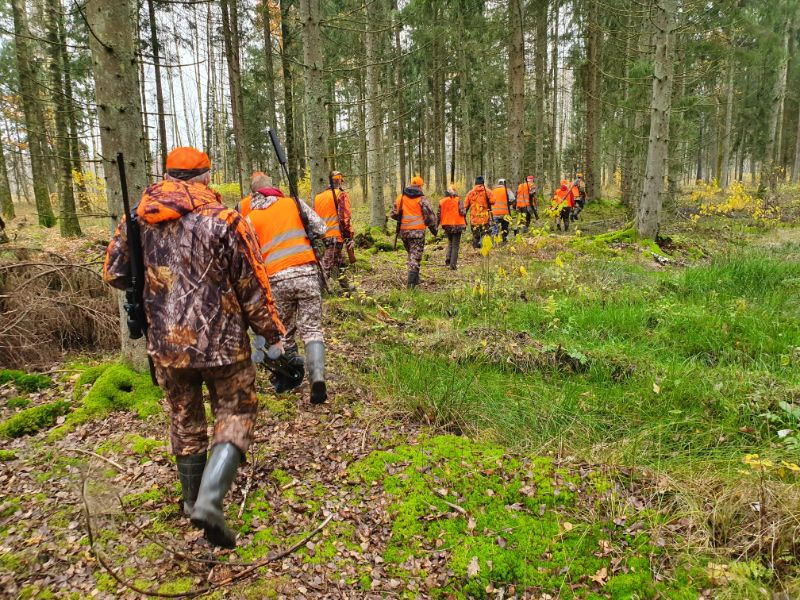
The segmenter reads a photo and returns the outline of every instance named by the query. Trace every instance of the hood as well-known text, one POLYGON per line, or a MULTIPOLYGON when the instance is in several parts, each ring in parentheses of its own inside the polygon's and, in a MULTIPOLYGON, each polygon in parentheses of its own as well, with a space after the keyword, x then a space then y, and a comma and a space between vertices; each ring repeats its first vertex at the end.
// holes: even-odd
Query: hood
POLYGON ((176 220, 189 213, 205 205, 221 202, 219 194, 205 185, 198 183, 190 183, 172 180, 165 180, 148 187, 136 209, 137 218, 146 223, 153 224, 176 220))
POLYGON ((402 194, 410 198, 415 198, 424 196, 423 191, 418 187, 409 185, 405 187, 402 194))

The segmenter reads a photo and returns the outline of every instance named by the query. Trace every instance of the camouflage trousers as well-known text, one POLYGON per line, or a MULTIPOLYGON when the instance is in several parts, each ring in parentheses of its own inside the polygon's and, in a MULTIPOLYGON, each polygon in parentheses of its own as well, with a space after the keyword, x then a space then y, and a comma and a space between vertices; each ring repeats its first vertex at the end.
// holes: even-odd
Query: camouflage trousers
POLYGON ((255 388, 255 366, 249 359, 229 365, 205 368, 190 368, 156 367, 156 374, 159 385, 164 391, 170 410, 171 423, 170 432, 170 442, 172 453, 181 456, 203 453, 208 449, 208 430, 201 386, 205 383, 209 393, 214 422, 213 445, 232 442, 244 455, 249 448, 256 419, 258 404, 255 388))
POLYGON ((478 225, 472 224, 472 237, 473 235, 472 244, 473 248, 478 249, 481 247, 483 237, 489 234, 489 224, 482 224, 478 225))
POLYGON ((314 275, 304 275, 283 280, 270 281, 273 298, 281 320, 285 328, 286 333, 281 339, 286 351, 297 351, 297 345, 295 337, 298 333, 305 344, 314 341, 324 342, 324 338, 321 324, 322 318, 322 300, 318 276, 314 275))
POLYGON ((337 281, 341 288, 346 291, 350 291, 350 287, 345 272, 346 266, 343 257, 343 251, 344 243, 336 240, 326 239, 324 243, 324 253, 322 259, 322 267, 328 282, 337 281))
POLYGON ((407 267, 409 271, 419 271, 423 255, 425 243, 425 232, 424 231, 401 231, 400 235, 408 255, 407 260, 407 267))

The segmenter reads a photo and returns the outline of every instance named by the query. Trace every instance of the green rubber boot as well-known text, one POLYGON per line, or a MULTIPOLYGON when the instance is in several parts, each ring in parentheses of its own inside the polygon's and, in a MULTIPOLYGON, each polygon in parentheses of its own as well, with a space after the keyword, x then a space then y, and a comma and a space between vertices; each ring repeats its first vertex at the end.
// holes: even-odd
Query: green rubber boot
POLYGON ((206 539, 213 545, 228 548, 234 548, 236 544, 236 534, 226 525, 223 509, 223 501, 232 484, 242 457, 241 451, 232 443, 225 443, 214 446, 203 474, 198 495, 191 516, 191 520, 193 524, 204 529, 206 539))
POLYGON ((187 517, 191 516, 199 491, 203 473, 207 459, 206 452, 195 454, 196 455, 176 456, 176 462, 179 480, 181 484, 182 492, 183 509, 184 513, 187 517))

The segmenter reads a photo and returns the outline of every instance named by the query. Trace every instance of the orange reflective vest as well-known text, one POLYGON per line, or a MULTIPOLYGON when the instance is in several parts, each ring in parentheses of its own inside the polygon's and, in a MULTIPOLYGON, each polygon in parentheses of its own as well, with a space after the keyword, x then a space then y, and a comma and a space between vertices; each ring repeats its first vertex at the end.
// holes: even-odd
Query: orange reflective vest
POLYGON ((569 189, 563 191, 559 189, 555 193, 553 198, 553 202, 554 206, 563 205, 570 207, 575 207, 575 202, 574 197, 572 191, 569 189))
POLYGON ((460 198, 457 196, 445 196, 439 203, 441 217, 440 222, 441 226, 466 226, 466 220, 464 216, 462 216, 459 210, 459 204, 460 198))
POLYGON ((333 238, 343 243, 343 238, 340 226, 339 218, 331 189, 327 189, 315 196, 313 206, 316 213, 325 221, 327 229, 323 237, 329 239, 333 238))
POLYGON ((578 186, 573 186, 571 190, 572 194, 573 200, 579 198, 580 196, 580 191, 578 186))
POLYGON ((500 186, 492 190, 491 194, 492 212, 495 217, 507 215, 509 214, 508 195, 504 186, 500 186))
POLYGON ((534 203, 535 205, 535 196, 536 190, 534 185, 532 190, 530 185, 527 182, 519 184, 517 192, 516 204, 517 208, 524 208, 531 205, 531 193, 533 193, 534 203))
POLYGON ((420 200, 423 196, 412 198, 402 194, 396 198, 395 205, 398 214, 401 214, 401 231, 425 230, 425 226, 423 214, 420 200))
POLYGON ((252 194, 249 194, 239 202, 237 209, 240 214, 245 218, 251 211, 250 207, 252 199, 252 194))
POLYGON ((266 265, 268 276, 272 276, 279 272, 291 267, 314 263, 316 259, 312 247, 303 227, 302 221, 296 205, 292 198, 280 197, 274 203, 263 209, 252 210, 247 217, 254 229, 261 245, 262 256, 266 265))

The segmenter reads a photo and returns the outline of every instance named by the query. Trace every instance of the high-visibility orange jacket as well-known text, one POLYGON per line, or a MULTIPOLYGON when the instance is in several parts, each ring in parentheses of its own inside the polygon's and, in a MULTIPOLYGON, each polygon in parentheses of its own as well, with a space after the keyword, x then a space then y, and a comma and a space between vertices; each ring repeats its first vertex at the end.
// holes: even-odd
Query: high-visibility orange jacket
POLYGON ((397 214, 401 214, 401 231, 408 231, 423 230, 426 228, 420 200, 425 196, 411 197, 404 193, 397 197, 395 203, 395 210, 397 214))
POLYGON ((486 225, 489 221, 490 214, 488 209, 489 205, 490 192, 486 189, 484 185, 479 184, 474 186, 467 195, 465 201, 465 210, 469 211, 470 215, 470 223, 474 226, 486 225))
POLYGON ((571 208, 575 206, 575 200, 571 189, 565 186, 564 187, 556 191, 551 202, 553 207, 561 205, 567 206, 571 208))
POLYGON ((507 215, 509 214, 509 206, 507 190, 504 186, 498 186, 492 190, 491 194, 492 212, 495 217, 507 215))
POLYGON ((537 206, 537 199, 536 195, 537 191, 537 187, 524 182, 518 186, 517 191, 516 204, 517 208, 524 208, 531 205, 531 197, 533 200, 533 205, 537 206))
POLYGON ((318 215, 323 218, 326 224, 326 232, 323 237, 335 239, 342 243, 344 239, 344 234, 349 234, 348 237, 352 237, 350 230, 340 219, 342 214, 349 214, 349 200, 346 194, 340 190, 336 190, 336 199, 340 205, 338 213, 332 190, 329 188, 316 195, 314 199, 313 208, 318 215), (346 207, 342 207, 342 203, 347 203, 346 207))
POLYGON ((571 190, 573 199, 576 199, 580 197, 580 191, 578 186, 572 186, 571 190))
POLYGON ((465 212, 461 203, 461 199, 457 196, 445 196, 439 203, 439 212, 440 216, 439 223, 440 226, 466 226, 465 212))
POLYGON ((251 211, 251 206, 250 208, 252 198, 252 194, 249 194, 244 198, 237 204, 236 209, 243 217, 247 217, 247 216, 251 211))
POLYGON ((293 198, 280 197, 272 204, 265 208, 252 210, 248 216, 261 245, 262 256, 267 268, 267 273, 270 277, 285 269, 306 264, 314 263, 316 259, 310 242, 305 232, 301 218, 293 198))

